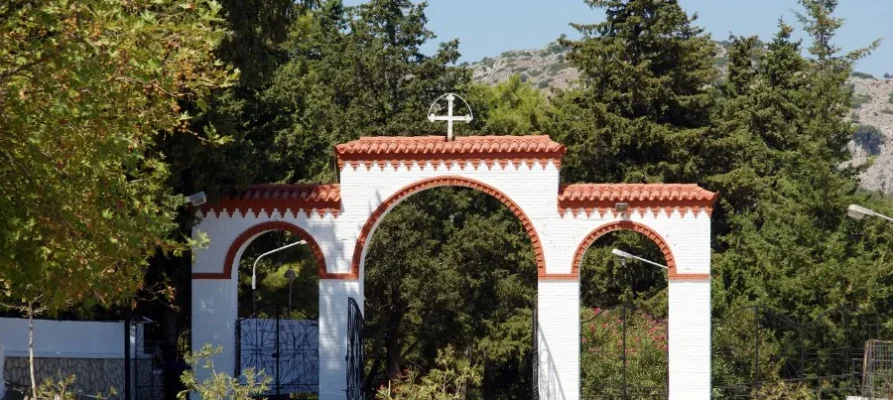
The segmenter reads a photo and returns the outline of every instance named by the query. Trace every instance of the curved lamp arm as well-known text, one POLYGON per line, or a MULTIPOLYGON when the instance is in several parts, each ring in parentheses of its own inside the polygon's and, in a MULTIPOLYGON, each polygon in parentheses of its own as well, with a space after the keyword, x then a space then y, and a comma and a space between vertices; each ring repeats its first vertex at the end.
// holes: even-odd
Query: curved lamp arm
POLYGON ((851 218, 858 220, 862 220, 865 216, 869 216, 878 217, 884 219, 890 222, 893 222, 893 218, 877 212, 868 208, 855 204, 851 204, 847 210, 847 215, 851 218))
POLYGON ((619 257, 637 260, 638 261, 669 270, 669 267, 637 256, 631 254, 617 249, 612 249, 611 253, 619 257))
POLYGON ((286 245, 262 254, 255 260, 252 270, 252 275, 251 286, 252 290, 256 290, 256 268, 259 261, 263 258, 267 256, 286 249, 302 244, 306 244, 306 240, 300 240, 300 241, 286 245))

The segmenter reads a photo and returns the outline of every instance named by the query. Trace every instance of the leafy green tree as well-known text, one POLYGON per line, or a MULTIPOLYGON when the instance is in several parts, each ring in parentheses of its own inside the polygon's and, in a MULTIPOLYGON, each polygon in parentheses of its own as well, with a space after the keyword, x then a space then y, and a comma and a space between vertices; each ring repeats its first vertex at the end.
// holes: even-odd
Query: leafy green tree
MULTIPOLYGON (((220 5, 212 1, 14 1, 0 4, 0 157, 0 175, 5 183, 0 191, 0 247, 0 302, 23 311, 30 317, 41 312, 55 313, 69 307, 126 302, 143 284, 147 258, 158 252, 179 252, 186 246, 167 239, 174 226, 175 210, 185 203, 182 197, 165 185, 169 170, 163 154, 152 152, 152 146, 161 136, 183 134, 190 115, 180 112, 178 101, 200 99, 233 78, 215 59, 213 51, 224 35, 219 18, 220 5)), ((206 142, 222 141, 211 129, 191 134, 206 142)))
POLYGON ((370 389, 398 376, 407 365, 414 365, 423 372, 435 367, 432 363, 438 351, 452 345, 468 361, 483 367, 483 387, 469 388, 487 398, 506 398, 520 390, 529 391, 529 365, 518 366, 518 361, 529 358, 532 307, 535 303, 536 271, 531 244, 517 218, 496 199, 466 189, 440 188, 419 193, 401 203, 385 217, 374 235, 366 262, 367 360, 370 364, 366 381, 370 389))
POLYGON ((869 125, 861 125, 857 126, 853 135, 853 141, 871 155, 876 155, 880 154, 884 138, 882 132, 876 127, 869 125))
MULTIPOLYGON (((889 203, 873 200, 857 192, 856 170, 844 167, 850 156, 845 147, 854 132, 846 117, 853 92, 845 83, 854 62, 874 46, 841 55, 831 41, 841 22, 832 15, 836 1, 802 1, 806 13, 799 19, 813 39, 809 58, 800 55, 800 42, 791 39, 793 28, 781 22, 777 36, 758 52, 756 63, 731 63, 729 75, 749 78, 725 83, 725 96, 716 109, 717 153, 723 160, 705 181, 723 194, 714 216, 714 274, 713 285, 714 315, 721 318, 742 305, 757 304, 775 309, 795 320, 817 324, 815 337, 799 340, 797 344, 813 351, 831 346, 861 346, 847 340, 845 321, 813 320, 821 314, 846 309, 858 316, 886 314, 889 291, 875 288, 884 287, 892 248, 887 240, 875 235, 878 222, 861 225, 845 218, 847 204, 868 202, 879 209, 889 209, 889 203)), ((806 366, 806 373, 825 375, 844 373, 842 365, 818 360, 806 366)), ((737 38, 731 58, 746 59, 749 39, 737 38)), ((739 360, 722 358, 715 364, 727 374, 739 360)), ((777 330, 769 341, 793 334, 777 330)), ((767 351, 780 358, 781 348, 767 351)), ((717 335, 716 342, 723 343, 730 338, 717 335)), ((768 372, 760 378, 772 379, 768 372)))
POLYGON ((258 310, 255 309, 251 288, 251 275, 255 261, 261 254, 301 240, 289 232, 275 231, 263 234, 252 241, 245 249, 239 262, 238 311, 239 317, 275 318, 276 307, 279 306, 280 317, 284 318, 316 320, 318 318, 319 276, 317 261, 308 245, 300 245, 271 254, 258 262, 256 273, 257 279, 256 301, 258 310), (291 298, 289 298, 289 281, 286 274, 290 270, 294 272, 294 278, 291 283, 291 298), (290 310, 285 309, 290 303, 292 307, 290 310))
POLYGON ((473 122, 472 129, 483 133, 501 135, 511 134, 522 135, 543 132, 547 117, 548 102, 544 95, 529 84, 523 82, 518 74, 511 76, 507 81, 499 83, 492 87, 480 84, 471 85, 467 88, 468 98, 476 118, 473 122))

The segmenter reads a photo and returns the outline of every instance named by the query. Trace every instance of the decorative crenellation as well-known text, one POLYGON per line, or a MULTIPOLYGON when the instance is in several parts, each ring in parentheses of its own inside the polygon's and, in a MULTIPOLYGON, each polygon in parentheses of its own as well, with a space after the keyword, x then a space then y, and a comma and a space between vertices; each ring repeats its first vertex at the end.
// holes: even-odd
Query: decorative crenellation
POLYGON ((538 276, 542 277, 546 276, 545 260, 542 245, 539 236, 530 219, 518 205, 509 197, 501 191, 487 184, 464 177, 448 176, 425 179, 405 187, 381 203, 369 217, 363 227, 356 243, 352 260, 350 276, 358 278, 360 266, 363 256, 363 251, 378 220, 382 217, 393 207, 403 199, 416 193, 430 188, 446 186, 464 187, 474 189, 492 196, 508 207, 518 218, 530 238, 533 248, 537 265, 538 276))
POLYGON ((713 206, 718 197, 717 193, 711 192, 694 184, 594 184, 583 183, 579 184, 562 185, 559 189, 558 202, 558 210, 560 215, 565 216, 569 212, 574 218, 584 213, 587 218, 596 213, 603 217, 610 212, 614 212, 617 203, 626 203, 628 213, 637 213, 643 216, 649 212, 656 216, 662 211, 669 217, 676 210, 683 216, 690 212, 696 216, 702 212, 710 216, 713 210, 713 206))
POLYGON ((347 164, 355 169, 362 165, 368 169, 376 167, 382 170, 388 165, 395 170, 401 166, 417 166, 423 169, 428 167, 452 169, 456 164, 462 169, 470 167, 477 169, 483 165, 490 169, 497 165, 503 169, 513 165, 516 170, 524 163, 531 170, 536 164, 545 169, 550 162, 558 169, 566 150, 564 146, 551 140, 546 134, 534 136, 478 136, 460 137, 451 142, 441 136, 401 137, 364 137, 335 147, 339 169, 343 170, 347 164))
POLYGON ((341 202, 340 185, 336 184, 268 184, 251 186, 239 193, 227 196, 214 203, 209 203, 201 207, 202 216, 206 216, 213 213, 217 215, 225 213, 231 217, 236 212, 242 215, 252 212, 256 217, 263 213, 269 216, 277 210, 283 214, 290 213, 295 217, 302 211, 309 218, 313 212, 322 217, 329 213, 337 218, 341 210, 341 202))

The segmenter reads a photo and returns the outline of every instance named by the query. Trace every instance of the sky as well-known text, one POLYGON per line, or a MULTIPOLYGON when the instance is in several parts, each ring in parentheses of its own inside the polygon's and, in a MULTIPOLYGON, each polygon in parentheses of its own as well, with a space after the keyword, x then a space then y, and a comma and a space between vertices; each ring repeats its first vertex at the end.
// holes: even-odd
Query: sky
MULTIPOLYGON (((496 56, 507 50, 540 48, 564 34, 572 38, 578 37, 569 22, 586 23, 598 22, 604 18, 602 10, 592 10, 581 0, 428 0, 427 16, 429 20, 428 26, 438 37, 422 49, 429 54, 435 51, 440 42, 458 38, 460 42, 461 61, 475 62, 486 56, 496 56)), ((777 30, 777 23, 780 17, 797 29, 795 35, 803 36, 794 13, 802 9, 795 0, 678 0, 689 14, 697 13, 699 17, 696 23, 718 40, 727 39, 731 33, 738 35, 757 35, 766 40, 772 37, 777 30)), ((845 19, 844 25, 840 30, 835 43, 845 51, 867 46, 876 39, 882 39, 881 47, 856 65, 856 71, 869 73, 879 77, 886 72, 893 73, 893 23, 889 22, 893 14, 893 0, 843 0, 835 15, 845 19)), ((347 5, 359 4, 365 0, 344 0, 347 5)))

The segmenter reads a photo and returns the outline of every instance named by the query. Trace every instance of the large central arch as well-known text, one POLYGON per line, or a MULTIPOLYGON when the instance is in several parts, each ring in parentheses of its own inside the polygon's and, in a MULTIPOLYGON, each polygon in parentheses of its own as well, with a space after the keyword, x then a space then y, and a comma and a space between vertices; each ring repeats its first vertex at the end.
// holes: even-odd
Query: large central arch
POLYGON ((672 268, 669 275, 669 390, 671 399, 710 399, 710 215, 717 195, 692 184, 582 184, 560 185, 560 165, 566 149, 546 136, 515 136, 460 137, 450 141, 443 137, 365 137, 335 147, 340 184, 308 185, 261 185, 210 204, 197 211, 201 221, 195 228, 195 235, 205 232, 212 241, 206 249, 196 249, 193 270, 193 349, 208 343, 224 347, 218 370, 232 371, 233 323, 236 318, 236 285, 232 277, 232 264, 244 242, 268 227, 286 227, 303 238, 311 238, 320 267, 319 329, 320 333, 319 366, 320 400, 344 399, 347 379, 348 323, 350 301, 363 307, 363 264, 370 238, 385 214, 409 195, 438 186, 461 186, 484 192, 500 200, 519 218, 533 244, 538 270, 537 304, 539 325, 537 330, 539 395, 542 400, 576 400, 580 399, 579 330, 579 260, 584 250, 602 234, 617 229, 631 229, 647 235, 660 246, 672 268))
POLYGON ((515 202, 500 190, 477 180, 459 176, 445 176, 425 179, 406 186, 392 195, 378 206, 368 218, 361 231, 354 250, 351 266, 351 274, 358 277, 362 273, 369 240, 373 235, 382 218, 386 214, 403 200, 412 195, 432 188, 448 186, 470 188, 489 195, 497 199, 512 211, 522 224, 533 246, 537 266, 538 276, 545 276, 546 271, 541 242, 531 220, 515 202))

